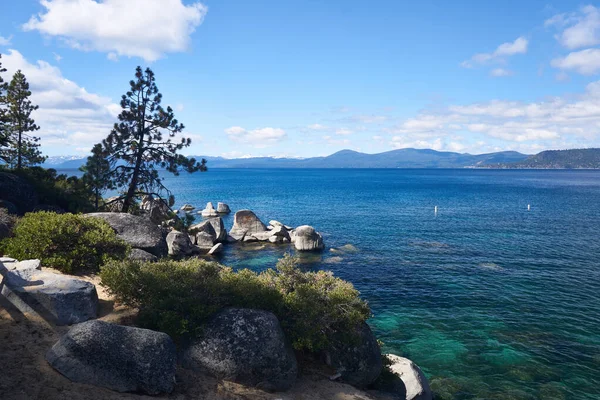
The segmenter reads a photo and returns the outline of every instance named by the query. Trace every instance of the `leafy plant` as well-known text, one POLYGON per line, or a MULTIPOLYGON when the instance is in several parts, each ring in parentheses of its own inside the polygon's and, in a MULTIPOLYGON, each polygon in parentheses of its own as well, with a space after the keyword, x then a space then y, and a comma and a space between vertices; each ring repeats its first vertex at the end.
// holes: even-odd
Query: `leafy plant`
POLYGON ((72 214, 59 214, 52 212, 36 212, 27 214, 18 221, 13 231, 13 236, 0 242, 0 250, 6 255, 20 260, 36 258, 41 260, 44 266, 52 267, 67 273, 97 271, 102 264, 112 259, 124 259, 129 251, 129 246, 117 237, 112 228, 103 220, 72 214))
POLYGON ((184 336, 195 336, 201 332, 202 326, 211 315, 226 307, 241 307, 267 310, 273 312, 279 319, 285 333, 297 350, 319 351, 327 346, 329 338, 341 330, 351 332, 356 325, 370 317, 369 307, 350 283, 334 277, 330 272, 303 272, 298 268, 296 259, 288 255, 278 263, 277 270, 270 269, 259 274, 247 269, 236 271, 213 262, 195 259, 183 261, 164 260, 148 264, 129 260, 108 262, 101 270, 102 285, 106 286, 119 302, 139 309, 139 323, 147 328, 161 330, 176 338, 184 336))

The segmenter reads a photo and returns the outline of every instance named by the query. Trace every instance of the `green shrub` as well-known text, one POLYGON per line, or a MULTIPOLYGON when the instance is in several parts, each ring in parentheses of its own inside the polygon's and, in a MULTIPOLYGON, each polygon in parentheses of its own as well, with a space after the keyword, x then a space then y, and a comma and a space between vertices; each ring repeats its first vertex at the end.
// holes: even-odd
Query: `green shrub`
POLYGON ((37 258, 41 260, 44 266, 52 267, 67 273, 97 271, 102 264, 111 259, 124 259, 129 251, 129 246, 117 237, 112 228, 103 220, 72 214, 59 214, 51 212, 37 212, 26 214, 23 218, 19 219, 13 231, 13 236, 3 240, 0 244, 0 249, 4 254, 17 259, 28 259, 37 258))
POLYGON ((356 325, 370 317, 370 309, 351 284, 335 277, 329 272, 303 272, 298 269, 295 258, 287 256, 278 263, 278 270, 271 269, 259 274, 247 269, 236 271, 212 262, 195 259, 183 261, 162 260, 158 262, 146 264, 129 260, 118 262, 110 262, 103 266, 101 272, 102 284, 122 303, 139 309, 139 323, 145 327, 166 332, 176 339, 185 336, 194 337, 201 332, 203 323, 215 313, 226 307, 241 307, 268 310, 278 316, 286 336, 291 340, 295 349, 315 351, 323 349, 332 335, 341 331, 351 332, 356 325))

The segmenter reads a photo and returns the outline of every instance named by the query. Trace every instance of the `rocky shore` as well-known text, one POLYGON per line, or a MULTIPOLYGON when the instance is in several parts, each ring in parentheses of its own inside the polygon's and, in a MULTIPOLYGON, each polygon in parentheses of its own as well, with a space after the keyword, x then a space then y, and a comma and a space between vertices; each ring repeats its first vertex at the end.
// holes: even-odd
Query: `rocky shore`
MULTIPOLYGON (((225 308, 215 314, 207 323, 200 336, 176 345, 168 334, 132 326, 137 310, 120 307, 98 286, 99 278, 66 275, 42 265, 39 260, 18 260, 3 256, 0 260, 0 333, 9 350, 1 352, 0 358, 4 371, 15 371, 0 379, 0 398, 34 398, 32 387, 45 398, 133 398, 145 395, 163 397, 217 399, 412 399, 425 400, 433 398, 426 379, 418 367, 408 360, 394 355, 382 355, 378 342, 366 322, 355 328, 356 341, 349 344, 344 332, 333 338, 326 349, 313 354, 294 351, 275 314, 265 310, 244 308, 225 308), (27 362, 32 363, 22 371, 13 367, 27 362), (26 357, 14 349, 28 348, 26 357), (88 387, 96 388, 98 394, 90 395, 88 387), (51 387, 45 387, 39 382, 45 382, 51 387)), ((101 218, 109 224, 118 236, 132 247, 130 258, 150 262, 166 257, 179 258, 217 255, 226 246, 255 242, 292 246, 297 251, 321 251, 324 247, 322 235, 310 226, 291 227, 273 219, 266 225, 251 210, 240 210, 235 213, 233 225, 227 232, 221 214, 230 210, 226 204, 220 202, 215 210, 211 203, 199 213, 204 219, 184 232, 155 222, 160 204, 146 202, 147 215, 139 216, 115 212, 85 214, 87 218, 101 218)), ((186 204, 179 213, 193 212, 193 206, 186 204)))

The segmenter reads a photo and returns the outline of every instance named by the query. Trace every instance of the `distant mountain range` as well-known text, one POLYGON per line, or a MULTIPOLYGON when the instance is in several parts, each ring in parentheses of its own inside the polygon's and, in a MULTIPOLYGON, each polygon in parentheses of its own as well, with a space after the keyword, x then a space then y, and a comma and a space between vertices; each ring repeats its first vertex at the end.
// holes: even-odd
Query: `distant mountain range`
POLYGON ((530 156, 523 160, 511 163, 493 165, 492 168, 523 169, 600 169, 600 148, 590 148, 588 149, 552 150, 544 151, 535 155, 530 156))
MULTIPOLYGON (((396 150, 375 154, 369 154, 348 150, 343 150, 325 157, 316 157, 301 159, 264 157, 229 159, 221 157, 199 156, 192 156, 197 159, 204 158, 208 161, 208 168, 215 168, 460 168, 488 166, 488 167, 499 166, 522 161, 528 158, 528 155, 512 151, 475 155, 465 153, 443 152, 426 149, 415 149, 409 148, 396 150)), ((46 166, 57 169, 76 169, 85 164, 86 158, 62 157, 49 157, 45 164, 46 166)))

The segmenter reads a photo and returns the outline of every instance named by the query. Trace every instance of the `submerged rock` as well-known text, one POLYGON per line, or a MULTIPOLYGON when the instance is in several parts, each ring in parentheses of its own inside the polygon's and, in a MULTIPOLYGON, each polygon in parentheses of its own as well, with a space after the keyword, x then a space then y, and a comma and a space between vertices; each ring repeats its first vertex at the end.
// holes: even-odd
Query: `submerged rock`
POLYGON ((208 202, 206 206, 200 213, 203 217, 217 217, 218 215, 217 211, 214 208, 212 202, 208 202))
POLYGON ((161 229, 147 217, 137 216, 125 213, 100 212, 102 213, 94 213, 86 214, 84 216, 104 219, 116 232, 118 237, 125 241, 132 247, 144 250, 158 257, 166 256, 168 252, 167 244, 161 229))
POLYGON ((297 251, 321 251, 324 247, 323 239, 320 233, 316 232, 316 231, 312 226, 304 225, 297 228, 293 231, 293 242, 297 251))
POLYGON ((105 387, 120 392, 143 392, 149 394, 169 393, 174 389, 176 366, 176 351, 174 343, 167 334, 139 328, 118 325, 96 320, 74 326, 47 352, 46 359, 50 365, 71 381, 105 387))
POLYGON ((350 343, 347 337, 332 337, 329 348, 323 352, 325 363, 335 369, 340 374, 343 381, 357 387, 364 387, 373 383, 379 376, 383 367, 380 349, 376 339, 367 323, 363 323, 357 329, 355 333, 357 337, 356 343, 350 343))
POLYGON ((195 207, 189 204, 184 204, 180 209, 180 211, 189 212, 193 211, 195 208, 195 207))
POLYGON ((217 212, 220 214, 229 214, 231 211, 229 207, 226 203, 220 202, 218 202, 217 207, 217 212))
POLYGON ((96 288, 92 283, 60 274, 40 271, 39 260, 30 260, 27 262, 11 263, 12 271, 5 268, 0 270, 4 278, 3 285, 1 285, 1 294, 21 312, 37 314, 57 325, 68 325, 82 322, 97 317, 98 298, 96 288))
POLYGON ((205 371, 219 378, 270 391, 281 391, 289 389, 295 381, 298 371, 297 361, 291 346, 287 343, 277 317, 272 313, 260 310, 231 308, 218 313, 206 326, 202 337, 184 349, 182 353, 182 365, 186 368, 205 371))
POLYGON ((234 218, 234 224, 232 228, 228 234, 237 240, 241 241, 247 236, 252 236, 253 234, 268 231, 265 225, 251 210, 241 210, 236 212, 234 218))

